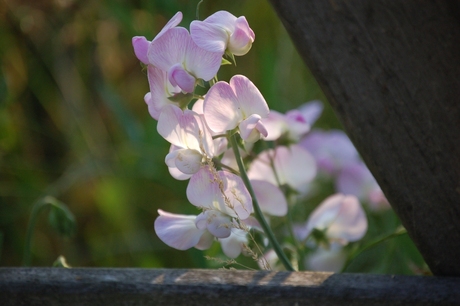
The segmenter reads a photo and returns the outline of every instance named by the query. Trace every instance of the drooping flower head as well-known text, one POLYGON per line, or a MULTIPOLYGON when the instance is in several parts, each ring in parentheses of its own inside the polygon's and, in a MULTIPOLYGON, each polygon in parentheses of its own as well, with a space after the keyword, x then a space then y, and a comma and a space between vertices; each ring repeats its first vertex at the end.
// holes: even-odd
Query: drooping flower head
POLYGON ((190 28, 192 38, 198 46, 208 51, 224 53, 226 50, 232 54, 239 56, 246 54, 250 50, 255 38, 255 35, 244 16, 238 17, 238 18, 226 11, 219 11, 202 21, 195 20, 191 23, 190 28))
POLYGON ((222 81, 218 82, 209 89, 204 101, 204 113, 205 119, 210 129, 218 133, 224 133, 237 127, 243 140, 250 142, 256 142, 261 136, 266 137, 267 131, 261 121, 261 118, 265 118, 269 113, 268 105, 260 92, 254 84, 246 77, 242 75, 236 75, 231 78, 229 83, 222 81))

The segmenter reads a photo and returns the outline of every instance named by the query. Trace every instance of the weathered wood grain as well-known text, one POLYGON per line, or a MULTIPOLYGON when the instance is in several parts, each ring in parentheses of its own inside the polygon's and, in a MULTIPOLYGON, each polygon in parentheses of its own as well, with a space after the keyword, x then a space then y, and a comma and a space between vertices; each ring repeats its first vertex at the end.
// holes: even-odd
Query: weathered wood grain
POLYGON ((357 1, 337 0, 318 1, 270 0, 303 58, 319 82, 345 129, 375 177, 434 274, 460 276, 460 183, 460 1, 438 0, 361 0, 357 1))
POLYGON ((310 305, 391 305, 457 305, 460 300, 460 278, 350 274, 342 274, 303 272, 230 271, 218 270, 131 269, 61 268, 0 268, 0 304, 4 306, 15 305, 83 305, 87 306, 106 305, 236 305, 310 305))

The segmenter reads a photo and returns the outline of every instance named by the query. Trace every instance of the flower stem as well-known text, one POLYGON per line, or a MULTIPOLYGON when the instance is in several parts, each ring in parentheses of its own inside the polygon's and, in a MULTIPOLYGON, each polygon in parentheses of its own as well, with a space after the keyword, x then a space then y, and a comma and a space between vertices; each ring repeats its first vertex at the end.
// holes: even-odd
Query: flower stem
POLYGON ((260 223, 264 232, 271 244, 279 259, 288 271, 295 271, 291 264, 289 260, 283 251, 280 245, 277 241, 274 234, 271 229, 264 217, 261 210, 256 197, 253 189, 246 172, 241 156, 239 152, 237 143, 236 134, 232 134, 234 135, 229 135, 231 145, 238 165, 241 177, 252 198, 256 217, 260 223))

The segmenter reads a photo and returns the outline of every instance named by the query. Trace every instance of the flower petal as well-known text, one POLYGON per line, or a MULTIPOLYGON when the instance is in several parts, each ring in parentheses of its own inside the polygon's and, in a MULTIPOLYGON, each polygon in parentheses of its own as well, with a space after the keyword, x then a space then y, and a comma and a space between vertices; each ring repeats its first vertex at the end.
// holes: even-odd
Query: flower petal
POLYGON ((268 182, 260 180, 250 180, 260 207, 263 213, 274 216, 286 216, 288 209, 288 205, 286 199, 283 194, 281 190, 276 186, 268 182))
POLYGON ((225 51, 228 38, 228 35, 224 28, 218 26, 213 24, 202 21, 195 20, 191 22, 190 29, 191 37, 196 44, 201 48, 208 51, 213 52, 217 52, 223 54, 225 51))
POLYGON ((253 114, 258 114, 263 118, 267 117, 269 113, 269 109, 267 104, 264 98, 256 86, 246 77, 242 75, 235 75, 230 80, 229 84, 237 96, 239 105, 243 113, 243 117, 246 118, 253 114))
POLYGON ((186 250, 198 244, 204 231, 196 228, 195 221, 196 216, 181 215, 169 213, 159 210, 158 211, 160 216, 156 219, 154 224, 155 232, 162 241, 169 246, 181 250, 186 250))
POLYGON ((221 65, 223 52, 213 52, 207 51, 201 48, 189 37, 187 48, 185 55, 184 64, 186 69, 197 78, 207 81, 211 80, 217 73, 221 65))
POLYGON ((234 32, 230 36, 228 47, 229 51, 235 55, 240 56, 245 55, 251 49, 255 36, 254 32, 253 32, 244 16, 242 16, 236 19, 234 32))
POLYGON ((148 58, 150 63, 164 71, 168 71, 170 67, 178 63, 182 63, 184 60, 188 45, 191 40, 189 33, 185 28, 180 27, 176 27, 170 29, 150 43, 148 51, 148 58))
POLYGON ((248 243, 247 233, 245 231, 238 229, 234 228, 232 231, 230 236, 226 238, 218 239, 221 244, 222 250, 227 257, 231 258, 235 258, 239 256, 243 250, 243 246, 248 243))
POLYGON ((177 168, 177 169, 186 174, 192 174, 196 173, 200 169, 202 160, 202 155, 198 151, 189 149, 183 149, 176 151, 177 155, 175 159, 175 164, 177 168))
POLYGON ((172 28, 176 27, 182 20, 183 16, 181 12, 180 11, 176 13, 168 22, 157 35, 154 39, 155 40, 159 38, 167 31, 172 28))
POLYGON ((228 83, 220 81, 210 88, 210 89, 206 95, 204 102, 204 115, 206 122, 211 130, 217 133, 225 133, 226 131, 234 129, 238 124, 241 119, 241 115, 237 110, 239 107, 235 93, 228 83))
POLYGON ((177 86, 181 88, 183 92, 193 93, 195 88, 195 78, 191 75, 183 68, 182 64, 179 63, 174 65, 168 70, 168 79, 173 86, 177 86))
POLYGON ((132 38, 132 43, 136 57, 143 63, 147 65, 149 64, 149 62, 147 54, 150 42, 145 37, 141 36, 136 36, 132 38))

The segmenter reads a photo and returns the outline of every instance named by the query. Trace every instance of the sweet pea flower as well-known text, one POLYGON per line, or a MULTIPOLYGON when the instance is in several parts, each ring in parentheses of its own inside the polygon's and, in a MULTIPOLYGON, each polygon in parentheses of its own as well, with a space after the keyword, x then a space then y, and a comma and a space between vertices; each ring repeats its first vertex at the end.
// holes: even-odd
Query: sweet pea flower
MULTIPOLYGON (((146 39, 145 37, 141 36, 136 36, 132 38, 132 43, 136 57, 143 63, 147 65, 150 64, 148 57, 148 49, 151 42, 146 39)), ((160 38, 164 33, 170 29, 175 27, 181 22, 183 17, 181 12, 177 12, 168 22, 153 40, 160 38)))
POLYGON ((191 177, 186 191, 187 197, 191 204, 206 210, 215 210, 220 212, 233 218, 237 218, 241 220, 247 219, 253 211, 252 199, 241 178, 236 175, 226 171, 216 171, 208 166, 204 166, 191 177))
POLYGON ((163 242, 169 246, 179 250, 186 250, 192 247, 195 247, 202 250, 210 247, 213 241, 214 237, 206 228, 198 228, 196 224, 197 216, 174 214, 158 210, 159 216, 155 221, 154 228, 157 235, 163 242))
POLYGON ((286 184, 301 194, 305 194, 308 189, 308 184, 316 177, 316 163, 313 157, 308 151, 297 145, 292 145, 288 147, 279 146, 274 149, 267 150, 260 153, 254 161, 250 165, 248 171, 248 175, 251 180, 262 180, 267 181, 277 186, 281 186, 286 184))
POLYGON ((197 80, 201 79, 208 81, 214 77, 220 67, 222 58, 222 53, 207 51, 199 47, 193 42, 187 29, 180 27, 174 27, 169 29, 150 43, 147 55, 149 63, 166 72, 169 82, 174 86, 179 86, 184 93, 193 93, 197 80))
POLYGON ((198 171, 208 158, 212 158, 214 151, 213 140, 210 132, 203 120, 203 117, 190 110, 183 111, 176 106, 172 105, 166 105, 163 109, 159 117, 157 128, 159 134, 174 146, 165 159, 166 164, 170 167, 176 168, 185 174, 190 175, 198 171))
POLYGON ((343 168, 337 177, 335 182, 336 190, 341 193, 354 195, 359 198, 359 200, 368 204, 371 209, 376 211, 386 209, 390 207, 388 202, 379 185, 369 170, 363 162, 358 162, 353 164, 350 164, 343 168))
POLYGON ((310 125, 300 111, 296 110, 292 110, 284 114, 278 112, 271 109, 267 118, 262 119, 263 124, 267 130, 268 134, 265 140, 270 141, 279 139, 281 137, 285 137, 288 141, 296 143, 310 130, 310 125))
POLYGON ((311 126, 313 126, 322 113, 324 108, 324 106, 322 102, 318 100, 312 100, 314 101, 307 102, 300 106, 298 109, 305 121, 311 126))
POLYGON ((173 104, 181 108, 181 105, 170 100, 169 98, 181 92, 181 89, 177 86, 173 86, 168 80, 166 72, 163 71, 151 65, 147 66, 147 72, 150 90, 145 96, 144 99, 148 107, 149 113, 153 119, 158 120, 160 114, 162 110, 165 105, 173 104))
POLYGON ((192 38, 199 47, 211 52, 218 52, 222 54, 227 50, 232 54, 239 56, 246 54, 250 50, 255 38, 255 35, 244 16, 238 17, 238 18, 226 11, 219 11, 202 21, 195 20, 191 22, 190 29, 192 38))
POLYGON ((247 232, 241 229, 233 228, 229 237, 225 238, 218 239, 221 245, 222 250, 227 257, 231 258, 235 258, 239 256, 243 252, 244 254, 244 246, 248 244, 247 232))
POLYGON ((318 130, 311 131, 311 132, 299 142, 299 145, 308 150, 314 157, 317 163, 318 169, 323 173, 329 175, 335 175, 344 167, 349 164, 358 162, 360 160, 358 153, 350 140, 344 132, 339 130, 326 131, 318 130))
POLYGON ((352 195, 335 194, 325 199, 311 214, 306 224, 301 232, 297 232, 300 240, 306 239, 315 229, 323 231, 329 242, 336 242, 345 245, 349 242, 360 240, 366 233, 368 224, 367 219, 357 197, 352 195))
POLYGON ((281 217, 286 215, 288 210, 288 205, 285 197, 282 191, 275 185, 266 181, 260 180, 250 180, 253 189, 261 210, 264 214, 281 217))
POLYGON ((209 127, 213 131, 217 133, 224 133, 237 127, 238 125, 240 134, 243 140, 250 142, 256 142, 261 136, 266 137, 267 131, 262 123, 261 119, 267 117, 269 110, 267 103, 258 89, 248 78, 242 75, 236 75, 231 78, 229 83, 222 81, 217 82, 214 86, 212 86, 206 95, 204 102, 204 116, 209 127))

